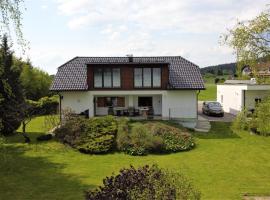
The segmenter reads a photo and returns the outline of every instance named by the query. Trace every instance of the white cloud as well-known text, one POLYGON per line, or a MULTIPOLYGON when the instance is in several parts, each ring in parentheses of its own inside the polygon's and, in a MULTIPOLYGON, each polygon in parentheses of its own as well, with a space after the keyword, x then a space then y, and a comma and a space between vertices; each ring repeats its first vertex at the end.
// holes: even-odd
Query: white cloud
POLYGON ((68 46, 71 50, 67 52, 67 47, 53 51, 45 48, 44 55, 47 49, 51 54, 44 57, 43 52, 37 57, 36 62, 45 62, 59 64, 69 58, 82 55, 87 56, 123 56, 131 52, 134 56, 166 55, 181 55, 202 66, 204 66, 233 61, 232 50, 225 46, 220 46, 218 42, 219 35, 225 32, 227 28, 231 27, 235 24, 237 19, 242 20, 247 20, 252 18, 265 8, 268 1, 264 0, 241 0, 237 1, 233 0, 206 0, 202 1, 194 0, 107 0, 52 0, 56 3, 58 10, 58 14, 67 18, 67 26, 73 31, 70 33, 88 33, 93 38, 97 37, 102 39, 94 44, 81 44, 77 46, 68 46), (60 55, 62 51, 64 55, 60 55))

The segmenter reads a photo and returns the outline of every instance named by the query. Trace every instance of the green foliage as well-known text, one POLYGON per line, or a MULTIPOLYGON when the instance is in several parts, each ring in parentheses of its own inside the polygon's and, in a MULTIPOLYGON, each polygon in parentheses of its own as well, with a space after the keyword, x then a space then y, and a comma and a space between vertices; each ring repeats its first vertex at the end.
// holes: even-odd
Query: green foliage
POLYGON ((26 62, 16 59, 15 58, 16 62, 15 62, 22 70, 22 71, 20 75, 20 80, 22 84, 26 98, 29 99, 34 100, 38 100, 43 97, 48 96, 49 96, 50 92, 49 90, 52 80, 52 79, 49 74, 37 68, 33 67, 31 63, 29 62, 30 61, 26 62))
POLYGON ((248 130, 249 126, 249 121, 247 117, 247 112, 246 110, 242 110, 242 111, 238 113, 235 119, 232 124, 232 129, 235 133, 236 132, 240 130, 248 130))
POLYGON ((258 16, 253 19, 249 21, 242 22, 238 22, 234 28, 230 30, 228 34, 224 35, 224 42, 234 49, 236 56, 237 54, 238 70, 238 75, 241 76, 241 70, 243 66, 247 65, 251 67, 252 73, 256 76, 257 72, 256 65, 259 58, 269 57, 270 53, 270 47, 269 45, 270 41, 269 37, 270 25, 270 19, 269 8, 268 10, 261 12, 258 16))
POLYGON ((47 97, 47 96, 40 99, 38 101, 28 100, 27 101, 35 110, 38 115, 39 115, 43 114, 41 115, 55 114, 57 113, 57 109, 59 104, 59 96, 57 95, 53 95, 55 96, 47 97))
POLYGON ((177 199, 200 199, 200 192, 195 189, 192 185, 189 180, 179 173, 174 173, 162 170, 156 165, 150 167, 146 165, 146 166, 136 169, 132 166, 128 169, 122 169, 119 174, 115 176, 107 177, 103 180, 103 186, 99 187, 99 189, 93 190, 86 192, 86 200, 114 199, 125 200, 136 200, 151 199, 153 200, 168 199, 172 200, 177 199))
POLYGON ((149 153, 150 152, 155 152, 162 151, 163 144, 162 138, 158 136, 153 135, 148 128, 144 125, 137 123, 139 124, 134 124, 129 135, 128 140, 126 140, 126 145, 124 146, 128 146, 124 151, 129 154, 132 155, 145 155, 149 153))
POLYGON ((0 106, 0 116, 1 126, 0 133, 6 135, 12 134, 19 127, 22 120, 21 117, 21 110, 20 105, 24 103, 24 98, 19 78, 20 74, 20 69, 13 65, 13 53, 10 49, 8 42, 6 34, 2 39, 2 42, 0 52, 0 99, 1 97, 0 106))
POLYGON ((154 153, 166 153, 175 152, 192 149, 195 145, 193 137, 188 133, 177 128, 161 123, 148 122, 144 124, 138 123, 133 124, 130 131, 127 126, 123 129, 120 129, 120 132, 118 132, 117 141, 117 146, 119 150, 123 151, 128 154, 133 155, 145 155, 151 152, 154 153))
POLYGON ((180 131, 180 129, 167 125, 160 123, 149 123, 148 126, 150 129, 153 135, 162 137, 164 144, 164 146, 163 151, 168 152, 176 152, 181 151, 188 150, 192 149, 195 145, 195 143, 193 137, 186 130, 184 131, 180 131))
POLYGON ((55 132, 57 138, 64 143, 66 143, 82 152, 87 153, 105 153, 111 151, 115 146, 115 140, 117 129, 117 123, 114 117, 110 116, 100 117, 95 118, 87 119, 80 117, 74 117, 65 122, 66 123, 59 128, 55 132))
POLYGON ((11 28, 14 28, 14 30, 16 34, 19 45, 21 45, 21 47, 25 47, 25 42, 23 38, 22 29, 22 15, 21 11, 22 5, 23 0, 3 0, 5 1, 0 1, 0 13, 1 11, 0 20, 1 27, 0 30, 1 34, 5 34, 10 32, 11 28))
POLYGON ((237 116, 232 125, 232 129, 236 132, 240 130, 249 130, 257 134, 259 134, 265 136, 270 136, 270 123, 267 122, 270 122, 270 97, 268 97, 258 104, 255 109, 255 113, 253 114, 247 114, 246 110, 241 111, 237 116))
POLYGON ((255 110, 255 119, 253 120, 255 125, 254 126, 256 127, 256 131, 260 134, 264 136, 270 136, 270 97, 267 97, 269 98, 263 100, 263 101, 258 104, 255 110))

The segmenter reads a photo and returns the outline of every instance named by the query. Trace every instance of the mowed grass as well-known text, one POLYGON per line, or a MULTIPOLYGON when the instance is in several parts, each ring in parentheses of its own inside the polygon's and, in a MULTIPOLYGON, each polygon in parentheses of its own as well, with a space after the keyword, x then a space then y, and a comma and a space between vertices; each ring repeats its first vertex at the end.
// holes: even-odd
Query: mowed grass
POLYGON ((131 164, 135 166, 141 166, 147 164, 157 164, 161 167, 174 171, 178 171, 183 173, 191 179, 193 183, 202 193, 202 199, 241 199, 243 194, 270 194, 270 137, 263 137, 250 134, 246 132, 232 133, 230 129, 230 124, 220 122, 212 123, 212 129, 210 133, 194 133, 196 140, 197 147, 190 151, 177 153, 166 155, 152 155, 140 157, 129 156, 122 153, 115 153, 104 155, 88 155, 80 153, 55 141, 41 142, 39 143, 35 142, 35 138, 44 128, 43 123, 45 117, 38 117, 29 124, 28 131, 33 141, 31 144, 23 144, 23 138, 19 135, 9 137, 0 150, 0 199, 11 200, 18 199, 22 200, 27 199, 83 199, 85 190, 96 187, 101 184, 103 178, 119 171, 120 168, 127 167, 131 164))
POLYGON ((199 94, 198 99, 200 101, 216 101, 216 98, 217 88, 216 84, 212 83, 205 83, 206 90, 205 88, 205 90, 201 90, 199 94))

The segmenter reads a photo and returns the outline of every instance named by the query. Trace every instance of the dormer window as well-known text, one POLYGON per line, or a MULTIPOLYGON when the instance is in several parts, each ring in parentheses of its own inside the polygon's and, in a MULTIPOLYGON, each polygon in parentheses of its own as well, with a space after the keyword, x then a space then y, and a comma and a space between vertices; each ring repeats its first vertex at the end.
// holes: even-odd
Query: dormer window
POLYGON ((95 68, 94 73, 94 87, 97 88, 120 88, 121 86, 120 68, 95 68))
POLYGON ((134 68, 134 87, 137 88, 160 88, 161 86, 161 68, 141 68, 138 67, 134 68))

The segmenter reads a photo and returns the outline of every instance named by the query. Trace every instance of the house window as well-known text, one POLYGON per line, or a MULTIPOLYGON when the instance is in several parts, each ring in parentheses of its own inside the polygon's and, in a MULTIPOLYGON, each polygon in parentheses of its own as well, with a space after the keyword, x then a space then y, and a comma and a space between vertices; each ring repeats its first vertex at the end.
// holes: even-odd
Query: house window
POLYGON ((94 83, 95 87, 102 87, 102 69, 96 69, 94 73, 94 83))
POLYGON ((97 97, 96 102, 97 100, 97 107, 125 107, 125 97, 97 97))
POLYGON ((143 68, 143 86, 146 87, 151 87, 152 81, 151 68, 143 68))
POLYGON ((161 68, 153 68, 153 87, 161 87, 161 68))
POLYGON ((256 107, 258 103, 259 104, 261 102, 261 98, 255 98, 255 103, 256 107))
POLYGON ((120 68, 114 68, 112 69, 113 77, 113 87, 115 87, 116 88, 121 86, 120 83, 121 83, 120 76, 120 68))
POLYGON ((112 86, 112 78, 111 69, 109 68, 105 68, 103 71, 103 78, 104 82, 102 83, 104 83, 103 87, 107 88, 111 88, 112 86))
POLYGON ((161 68, 135 68, 134 71, 134 87, 137 88, 150 88, 157 87, 157 88, 161 87, 161 68))
POLYGON ((152 97, 138 97, 138 106, 141 107, 152 107, 152 97))
POLYGON ((121 81, 120 72, 120 68, 96 68, 94 71, 94 87, 97 88, 117 88, 121 87, 121 81))
POLYGON ((137 87, 142 87, 142 68, 135 68, 134 71, 134 86, 137 87))

